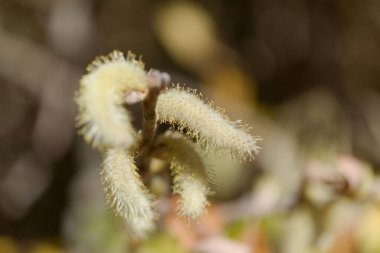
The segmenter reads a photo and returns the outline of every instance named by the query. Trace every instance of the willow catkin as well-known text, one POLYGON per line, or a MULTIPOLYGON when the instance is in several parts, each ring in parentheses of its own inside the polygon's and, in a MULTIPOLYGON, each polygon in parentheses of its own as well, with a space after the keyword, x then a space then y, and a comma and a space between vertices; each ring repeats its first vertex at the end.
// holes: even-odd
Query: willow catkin
POLYGON ((129 228, 137 237, 144 237, 155 228, 154 222, 155 214, 152 205, 152 198, 141 181, 132 157, 122 149, 110 149, 105 152, 101 175, 104 187, 106 192, 107 198, 111 205, 121 217, 125 218, 129 228))
POLYGON ((76 96, 76 101, 78 105, 78 115, 76 119, 76 123, 80 133, 84 135, 85 140, 92 144, 95 147, 121 147, 128 148, 135 144, 137 135, 131 123, 131 118, 128 112, 123 106, 126 93, 134 91, 146 92, 147 88, 147 78, 143 63, 135 58, 134 54, 128 53, 126 59, 121 52, 113 51, 110 55, 96 58, 87 68, 88 72, 80 81, 80 89, 76 96))
POLYGON ((183 135, 177 132, 168 131, 158 139, 158 143, 165 146, 168 156, 171 160, 171 168, 173 176, 173 192, 180 194, 179 205, 179 210, 180 214, 190 219, 195 219, 202 215, 208 203, 207 196, 211 194, 210 185, 212 182, 212 174, 209 168, 206 169, 200 149, 183 135))
POLYGON ((209 104, 204 103, 195 92, 178 87, 169 89, 159 95, 157 102, 156 111, 158 117, 158 121, 164 123, 168 123, 177 127, 178 130, 185 131, 189 137, 194 138, 210 152, 214 153, 222 151, 239 160, 244 159, 252 160, 258 152, 257 142, 258 138, 249 134, 246 129, 235 122, 230 121, 224 113, 216 110, 209 104))

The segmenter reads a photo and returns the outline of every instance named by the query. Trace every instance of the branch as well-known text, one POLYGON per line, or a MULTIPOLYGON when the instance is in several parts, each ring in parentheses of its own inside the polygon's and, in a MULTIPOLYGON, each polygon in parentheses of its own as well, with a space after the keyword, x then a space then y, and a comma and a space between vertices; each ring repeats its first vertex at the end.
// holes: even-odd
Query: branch
POLYGON ((156 120, 157 122, 156 109, 155 111, 158 96, 160 93, 167 85, 170 81, 171 77, 167 73, 156 70, 150 70, 147 75, 148 77, 148 92, 145 97, 143 101, 143 115, 144 125, 143 134, 142 149, 150 149, 152 145, 155 136, 156 130, 156 120))

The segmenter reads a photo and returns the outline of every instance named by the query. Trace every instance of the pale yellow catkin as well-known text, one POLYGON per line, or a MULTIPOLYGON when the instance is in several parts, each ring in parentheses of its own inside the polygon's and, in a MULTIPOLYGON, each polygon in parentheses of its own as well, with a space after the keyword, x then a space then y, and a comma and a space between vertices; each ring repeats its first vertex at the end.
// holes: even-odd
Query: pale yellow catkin
POLYGON ((132 156, 121 149, 108 149, 105 153, 101 174, 102 180, 108 201, 109 201, 111 206, 116 210, 117 214, 124 218, 129 228, 134 235, 138 237, 143 238, 151 231, 153 230, 155 226, 154 222, 155 216, 152 203, 152 198, 143 184, 137 172, 137 168, 134 163, 132 156))
POLYGON ((208 205, 207 196, 211 194, 210 185, 212 180, 210 170, 206 168, 201 151, 197 146, 181 134, 177 132, 167 131, 165 134, 160 136, 158 140, 159 144, 164 145, 168 156, 171 160, 171 168, 173 176, 173 192, 180 194, 179 205, 179 213, 184 216, 190 219, 195 219, 203 214, 207 205, 208 205))
POLYGON ((248 133, 246 128, 242 127, 238 122, 231 122, 223 112, 214 109, 212 105, 203 102, 197 94, 193 91, 184 89, 178 86, 175 88, 168 89, 158 96, 156 111, 158 117, 158 121, 162 123, 168 123, 175 126, 179 130, 185 132, 189 137, 194 138, 205 147, 208 152, 215 153, 224 152, 239 160, 253 159, 258 152, 257 142, 258 138, 253 136, 248 133))
POLYGON ((79 112, 76 119, 76 123, 80 133, 84 135, 85 140, 92 144, 95 147, 119 147, 128 148, 134 145, 137 139, 137 135, 131 123, 131 119, 129 113, 123 106, 125 99, 126 93, 132 91, 146 92, 147 88, 147 78, 143 63, 135 58, 134 54, 128 53, 126 59, 120 51, 114 51, 107 56, 101 56, 94 60, 87 68, 89 72, 80 79, 80 89, 77 93, 76 98, 79 112))

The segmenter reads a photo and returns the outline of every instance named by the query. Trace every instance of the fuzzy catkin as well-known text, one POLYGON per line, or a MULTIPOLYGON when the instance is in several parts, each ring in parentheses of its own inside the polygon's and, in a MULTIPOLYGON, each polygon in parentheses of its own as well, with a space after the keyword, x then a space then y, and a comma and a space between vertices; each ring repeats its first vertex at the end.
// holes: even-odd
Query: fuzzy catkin
POLYGON ((211 194, 210 188, 209 186, 212 181, 210 170, 205 167, 205 164, 201 153, 194 143, 178 132, 167 131, 164 135, 160 136, 158 142, 166 147, 167 154, 171 160, 171 168, 173 176, 173 192, 180 194, 179 207, 179 213, 184 216, 190 219, 195 219, 202 215, 207 205, 208 205, 207 196, 211 194))
POLYGON ((143 63, 135 59, 135 56, 129 53, 126 59, 121 52, 115 51, 107 56, 99 57, 92 62, 87 69, 89 73, 83 76, 80 82, 80 89, 76 96, 76 100, 79 112, 76 119, 76 123, 80 133, 84 135, 85 140, 90 143, 95 147, 119 147, 128 148, 134 145, 138 136, 131 123, 131 119, 129 113, 123 106, 126 92, 135 91, 145 92, 147 89, 147 78, 143 63))
POLYGON ((194 138, 210 152, 214 153, 222 151, 230 155, 234 158, 241 160, 247 159, 252 160, 255 154, 257 154, 259 149, 256 145, 258 138, 250 135, 245 129, 235 122, 230 121, 222 112, 216 110, 209 104, 204 103, 193 91, 184 89, 177 86, 176 88, 168 89, 159 96, 157 101, 156 112, 158 116, 158 121, 168 123, 177 127, 179 131, 184 131, 189 137, 194 138))
POLYGON ((117 214, 125 219, 130 230, 138 237, 142 238, 146 236, 149 232, 153 230, 155 226, 154 222, 155 216, 152 205, 152 198, 141 181, 132 157, 122 149, 110 149, 105 152, 105 155, 101 174, 102 180, 109 203, 116 210, 117 214))

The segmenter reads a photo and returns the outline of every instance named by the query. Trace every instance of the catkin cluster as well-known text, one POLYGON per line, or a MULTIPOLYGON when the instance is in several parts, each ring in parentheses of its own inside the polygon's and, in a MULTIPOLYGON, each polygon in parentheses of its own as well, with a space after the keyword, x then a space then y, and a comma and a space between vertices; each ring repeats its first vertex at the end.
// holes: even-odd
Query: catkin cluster
POLYGON ((168 79, 167 74, 160 79, 159 72, 145 72, 143 62, 130 53, 125 57, 120 51, 114 51, 109 55, 96 58, 88 67, 88 73, 84 75, 80 81, 80 89, 76 95, 78 114, 76 121, 78 131, 86 141, 103 153, 101 176, 107 199, 118 215, 124 218, 130 230, 141 239, 154 229, 154 221, 157 216, 154 211, 153 198, 141 180, 135 162, 135 157, 139 156, 148 157, 155 154, 156 149, 163 151, 163 158, 169 161, 173 179, 173 192, 179 194, 179 213, 190 219, 197 219, 203 212, 208 204, 207 197, 212 193, 213 173, 204 161, 206 153, 225 153, 238 160, 253 159, 258 151, 257 138, 249 134, 246 127, 230 120, 220 109, 216 109, 209 103, 205 103, 195 91, 177 87, 157 89, 164 79, 168 79), (132 126, 130 114, 125 105, 132 101, 143 104, 145 120, 142 135, 132 126), (178 132, 170 129, 157 137, 156 125, 161 123, 168 123, 178 132))

